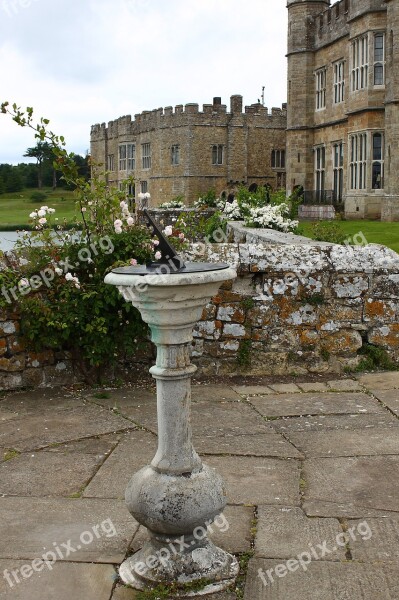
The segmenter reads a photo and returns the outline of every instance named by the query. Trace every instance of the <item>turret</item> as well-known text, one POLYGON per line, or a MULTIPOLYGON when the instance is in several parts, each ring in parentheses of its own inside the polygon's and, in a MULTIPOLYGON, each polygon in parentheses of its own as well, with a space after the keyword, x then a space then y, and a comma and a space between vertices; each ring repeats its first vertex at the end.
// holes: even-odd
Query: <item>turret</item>
POLYGON ((301 186, 307 189, 312 189, 313 185, 311 178, 313 157, 312 148, 313 144, 311 124, 313 118, 315 101, 314 88, 314 53, 315 17, 330 7, 330 0, 288 0, 287 6, 288 10, 288 78, 287 145, 287 192, 291 193, 296 186, 301 186), (307 180, 304 173, 308 173, 307 180))

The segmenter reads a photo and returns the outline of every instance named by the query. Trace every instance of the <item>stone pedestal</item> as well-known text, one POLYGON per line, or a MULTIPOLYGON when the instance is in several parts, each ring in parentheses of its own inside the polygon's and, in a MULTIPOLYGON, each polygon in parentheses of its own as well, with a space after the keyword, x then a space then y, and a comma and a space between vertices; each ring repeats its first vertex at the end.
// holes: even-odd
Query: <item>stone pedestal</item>
POLYGON ((151 539, 142 549, 120 566, 120 575, 123 581, 138 589, 152 588, 161 583, 175 582, 188 583, 205 581, 198 591, 187 593, 182 592, 182 596, 206 595, 227 588, 238 574, 238 565, 235 558, 213 544, 206 536, 207 528, 224 509, 227 501, 223 481, 215 471, 204 465, 193 447, 190 419, 191 377, 197 368, 190 363, 190 348, 193 326, 200 318, 203 307, 217 291, 222 281, 236 278, 236 271, 229 269, 185 274, 153 274, 143 276, 111 273, 105 278, 106 283, 116 285, 124 298, 138 308, 144 321, 149 324, 153 341, 157 347, 157 362, 150 370, 157 383, 158 431, 159 439, 158 450, 151 464, 134 475, 126 489, 126 502, 133 517, 150 531, 151 539))

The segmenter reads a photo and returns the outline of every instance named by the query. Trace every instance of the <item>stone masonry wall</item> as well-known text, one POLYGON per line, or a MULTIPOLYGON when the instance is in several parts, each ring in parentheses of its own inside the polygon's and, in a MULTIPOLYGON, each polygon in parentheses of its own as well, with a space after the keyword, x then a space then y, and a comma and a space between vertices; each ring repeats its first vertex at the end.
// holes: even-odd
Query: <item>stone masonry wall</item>
POLYGON ((356 366, 361 359, 357 351, 366 343, 382 347, 393 360, 399 360, 399 255, 381 246, 350 248, 325 244, 274 244, 265 245, 246 243, 206 248, 203 260, 225 261, 238 267, 239 276, 235 282, 226 282, 218 294, 204 310, 201 321, 195 328, 193 350, 194 360, 204 374, 232 374, 281 375, 331 372, 337 373, 356 366))
MULTIPOLYGON (((231 224, 236 242, 216 245, 197 244, 188 254, 188 258, 216 262, 223 261, 237 268, 238 278, 233 282, 225 282, 218 293, 204 309, 201 321, 195 326, 192 358, 202 374, 230 375, 235 374, 274 375, 339 372, 356 366, 361 358, 357 352, 366 343, 381 347, 394 360, 399 361, 399 255, 383 246, 346 247, 314 242, 306 238, 264 230, 249 230, 238 224, 231 224)), ((68 354, 49 351, 35 353, 26 348, 21 337, 19 314, 10 310, 0 310, 0 390, 70 384, 79 380, 79 373, 68 354)), ((125 373, 133 372, 125 365, 125 373)))

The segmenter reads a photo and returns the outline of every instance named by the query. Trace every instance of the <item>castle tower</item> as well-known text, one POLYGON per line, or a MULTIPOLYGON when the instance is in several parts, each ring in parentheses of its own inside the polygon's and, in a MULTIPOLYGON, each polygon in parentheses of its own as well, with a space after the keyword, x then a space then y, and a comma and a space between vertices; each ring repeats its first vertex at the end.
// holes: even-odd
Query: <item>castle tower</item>
POLYGON ((399 215, 399 99, 399 63, 397 59, 399 52, 399 5, 397 0, 385 0, 387 8, 386 57, 386 86, 385 109, 385 190, 386 196, 382 208, 382 221, 399 221, 399 215))
POLYGON ((287 193, 290 194, 296 186, 302 186, 308 190, 314 189, 313 172, 313 133, 310 126, 314 112, 315 97, 314 90, 314 40, 315 32, 314 17, 330 7, 330 0, 288 0, 288 50, 287 54, 288 62, 288 93, 287 136, 287 193))

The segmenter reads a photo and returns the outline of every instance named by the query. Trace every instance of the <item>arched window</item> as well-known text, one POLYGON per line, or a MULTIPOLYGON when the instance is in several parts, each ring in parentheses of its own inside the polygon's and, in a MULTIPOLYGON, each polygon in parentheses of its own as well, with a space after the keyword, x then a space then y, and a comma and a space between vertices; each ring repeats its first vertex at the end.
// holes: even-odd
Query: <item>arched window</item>
POLYGON ((272 168, 275 168, 276 166, 276 151, 274 150, 272 150, 271 157, 271 164, 272 168))

